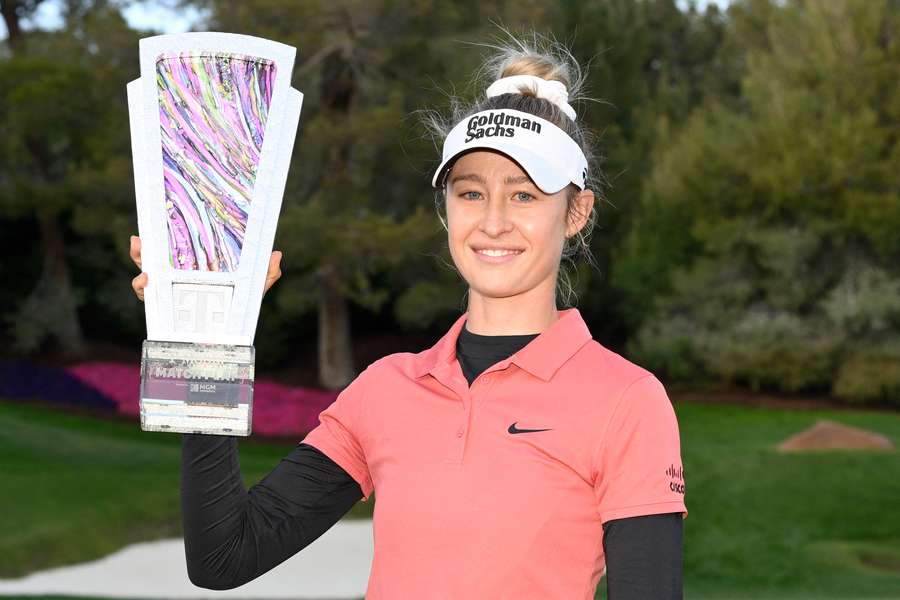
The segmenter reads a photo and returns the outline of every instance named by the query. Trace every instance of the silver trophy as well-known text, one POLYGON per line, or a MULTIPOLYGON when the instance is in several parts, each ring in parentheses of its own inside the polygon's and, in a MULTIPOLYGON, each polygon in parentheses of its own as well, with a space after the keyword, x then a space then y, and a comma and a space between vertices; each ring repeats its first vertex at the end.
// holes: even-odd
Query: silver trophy
POLYGON ((144 291, 147 334, 142 353, 140 394, 141 430, 247 436, 251 434, 254 369, 253 341, 303 97, 290 83, 296 48, 279 43, 245 35, 207 32, 157 36, 140 40, 140 77, 127 85, 142 266, 149 279, 144 291))

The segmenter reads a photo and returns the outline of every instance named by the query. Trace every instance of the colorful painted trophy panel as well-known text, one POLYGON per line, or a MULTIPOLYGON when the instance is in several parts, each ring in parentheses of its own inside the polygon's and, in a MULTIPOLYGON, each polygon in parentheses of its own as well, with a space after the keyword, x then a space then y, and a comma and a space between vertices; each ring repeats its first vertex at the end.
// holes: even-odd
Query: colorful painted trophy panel
POLYGON ((127 85, 142 266, 148 277, 145 298, 147 337, 143 346, 140 395, 142 430, 246 436, 251 434, 254 369, 254 336, 303 97, 290 83, 296 48, 279 43, 246 35, 206 32, 151 37, 140 40, 141 77, 127 85))

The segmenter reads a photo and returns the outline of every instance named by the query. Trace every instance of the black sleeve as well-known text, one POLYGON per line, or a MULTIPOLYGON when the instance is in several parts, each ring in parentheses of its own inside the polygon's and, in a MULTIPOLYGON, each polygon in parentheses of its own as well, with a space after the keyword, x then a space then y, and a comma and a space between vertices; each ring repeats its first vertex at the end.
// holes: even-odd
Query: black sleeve
POLYGON ((604 535, 603 544, 607 568, 606 575, 608 600, 679 600, 683 599, 682 582, 682 557, 683 519, 682 512, 647 515, 611 520, 603 524, 604 535))
POLYGON ((343 516, 363 495, 359 484, 337 464, 314 447, 301 443, 258 483, 246 491, 239 467, 236 436, 201 434, 183 434, 181 497, 185 553, 189 580, 199 587, 215 590, 233 589, 258 577, 297 553, 320 536, 343 516))

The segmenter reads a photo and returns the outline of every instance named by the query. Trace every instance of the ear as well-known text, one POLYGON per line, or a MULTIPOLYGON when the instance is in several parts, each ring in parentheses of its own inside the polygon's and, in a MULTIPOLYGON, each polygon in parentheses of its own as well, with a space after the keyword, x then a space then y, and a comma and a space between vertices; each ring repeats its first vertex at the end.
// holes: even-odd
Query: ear
POLYGON ((571 237, 576 234, 583 228, 589 217, 593 208, 595 198, 593 190, 585 189, 579 192, 575 199, 572 218, 568 220, 566 231, 566 238, 571 237))

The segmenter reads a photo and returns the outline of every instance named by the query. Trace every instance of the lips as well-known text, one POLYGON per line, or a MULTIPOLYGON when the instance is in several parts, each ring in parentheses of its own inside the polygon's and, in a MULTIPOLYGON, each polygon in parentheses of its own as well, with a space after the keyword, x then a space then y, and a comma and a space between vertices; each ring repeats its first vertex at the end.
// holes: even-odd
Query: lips
POLYGON ((476 252, 487 250, 491 251, 495 251, 508 252, 506 251, 520 252, 524 250, 523 248, 519 247, 511 246, 489 245, 472 245, 471 248, 476 252))
POLYGON ((480 261, 492 264, 501 264, 513 260, 523 252, 523 249, 505 248, 478 248, 472 247, 472 249, 480 261))
POLYGON ((480 254, 491 256, 501 256, 521 253, 521 250, 509 249, 476 249, 475 251, 480 254))

